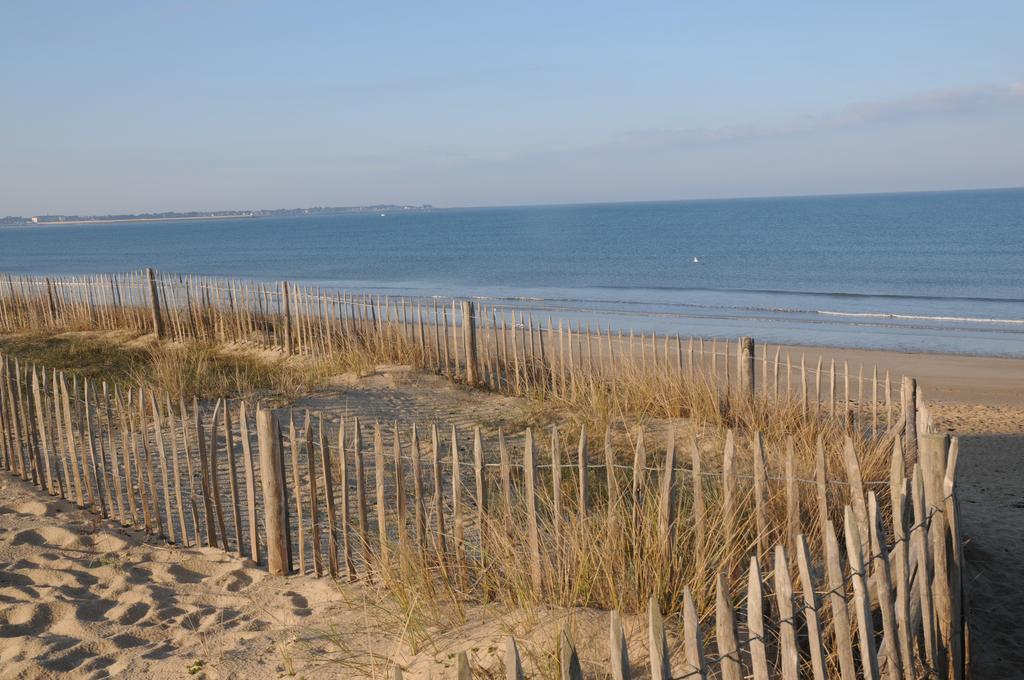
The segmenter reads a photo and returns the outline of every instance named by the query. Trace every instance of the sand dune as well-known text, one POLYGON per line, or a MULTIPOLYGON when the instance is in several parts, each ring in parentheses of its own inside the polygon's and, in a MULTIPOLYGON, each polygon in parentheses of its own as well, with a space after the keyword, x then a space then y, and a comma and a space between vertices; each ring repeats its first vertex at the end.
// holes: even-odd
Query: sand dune
MULTIPOLYGON (((0 675, 5 678, 91 678, 120 677, 275 678, 295 673, 303 677, 384 677, 389 663, 398 659, 414 678, 432 671, 451 674, 455 650, 480 650, 473 660, 484 665, 498 662, 493 650, 513 627, 518 635, 545 635, 500 618, 507 613, 470 607, 461 621, 437 618, 413 635, 401 610, 377 597, 372 584, 340 584, 310 577, 271 577, 260 567, 214 548, 177 548, 146 540, 145 535, 103 521, 63 501, 50 498, 18 479, 2 475, 0 483, 0 675)), ((1024 540, 1020 520, 1024 482, 1024 410, 1019 406, 931 402, 938 426, 962 433, 961 497, 971 593, 975 677, 1012 677, 1024 668, 1024 659, 1016 639, 1023 604, 1016 583, 1024 572, 1024 540)), ((386 421, 396 417, 465 422, 517 416, 516 403, 503 397, 479 398, 479 394, 394 373, 353 380, 340 380, 302 402, 299 407, 359 413, 386 421)), ((606 614, 580 611, 578 616, 600 642, 606 635, 606 614)), ((642 658, 643 631, 637 626, 637 658, 642 658)), ((592 646, 603 653, 603 641, 592 646)))

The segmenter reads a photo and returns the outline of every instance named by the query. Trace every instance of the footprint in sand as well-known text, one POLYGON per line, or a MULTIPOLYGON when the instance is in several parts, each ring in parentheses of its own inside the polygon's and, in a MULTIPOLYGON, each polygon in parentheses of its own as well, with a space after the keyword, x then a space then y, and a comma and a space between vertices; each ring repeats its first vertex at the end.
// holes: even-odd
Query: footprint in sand
POLYGON ((292 612, 295 616, 304 617, 311 615, 312 612, 309 606, 307 598, 300 594, 293 591, 287 591, 282 594, 283 596, 288 597, 293 608, 292 612))
POLYGON ((162 621, 172 620, 185 615, 186 611, 175 604, 171 602, 160 605, 155 611, 156 618, 162 621))
POLYGON ((37 636, 48 630, 53 620, 52 611, 49 606, 38 604, 24 604, 13 607, 6 612, 6 622, 0 626, 0 637, 37 636))
POLYGON ((37 563, 25 558, 21 558, 12 564, 8 565, 4 565, 6 571, 23 573, 35 569, 37 569, 41 566, 37 563))
POLYGON ((150 605, 143 602, 136 602, 129 605, 117 618, 118 623, 125 625, 131 625, 136 623, 146 616, 150 610, 150 605))
POLYGON ((129 543, 120 537, 107 532, 101 532, 92 536, 85 536, 81 537, 83 543, 105 552, 120 552, 129 548, 129 543))
POLYGON ((8 568, 0 568, 0 584, 4 587, 11 587, 15 588, 31 598, 36 599, 40 597, 39 592, 36 588, 37 584, 33 579, 21 573, 14 571, 17 565, 14 565, 8 568))
POLYGON ((143 654, 141 658, 150 659, 164 659, 170 657, 177 651, 175 646, 169 642, 164 642, 154 649, 143 654))
POLYGON ((92 592, 88 591, 79 601, 74 613, 77 619, 84 622, 96 622, 105 620, 108 612, 117 604, 111 600, 98 598, 97 600, 92 592))
POLYGON ((92 677, 99 678, 106 678, 110 677, 109 673, 104 670, 108 668, 116 663, 116 659, 109 656, 97 656, 82 665, 82 670, 95 671, 92 677))
POLYGON ((226 629, 231 629, 237 627, 239 624, 240 611, 230 608, 225 608, 219 612, 219 622, 222 627, 226 629))
POLYGON ((167 580, 173 581, 179 583, 193 584, 200 583, 205 577, 205 575, 187 568, 179 564, 172 564, 166 568, 164 575, 158 571, 154 571, 154 576, 160 578, 166 576, 167 580))
POLYGON ((217 609, 210 607, 205 607, 197 613, 201 616, 195 630, 204 631, 213 630, 223 628, 226 620, 230 620, 231 614, 234 610, 228 609, 217 609))
POLYGON ((114 636, 110 641, 119 649, 127 649, 140 646, 147 644, 147 640, 127 633, 114 636))
POLYGON ((28 501, 17 506, 16 511, 18 514, 37 516, 49 516, 53 514, 53 510, 44 503, 39 501, 28 501))
POLYGON ((224 589, 229 592, 237 592, 247 587, 253 583, 253 577, 241 569, 237 569, 229 572, 220 578, 224 583, 224 589))
POLYGON ((81 643, 79 638, 67 635, 59 635, 46 636, 45 643, 48 648, 48 653, 55 654, 72 648, 81 643))
POLYGON ((75 644, 69 648, 65 654, 48 654, 47 658, 39 661, 40 665, 48 670, 65 673, 76 670, 82 671, 99 670, 114 664, 115 660, 108 656, 104 656, 99 654, 95 644, 75 640, 75 644))
POLYGON ((249 621, 245 622, 241 630, 248 632, 261 632, 269 629, 271 625, 269 622, 258 619, 250 619, 249 621))
POLYGON ((12 545, 21 545, 25 544, 40 547, 46 545, 57 547, 66 547, 79 542, 79 536, 65 529, 57 527, 41 527, 37 529, 29 529, 18 532, 12 539, 12 545))
POLYGON ((60 547, 77 547, 82 545, 82 541, 84 537, 72 531, 59 527, 48 526, 39 528, 39 532, 44 538, 49 545, 60 547))
POLYGON ((68 568, 63 570, 69 577, 73 578, 75 582, 81 586, 94 586, 99 582, 99 578, 88 572, 72 568, 68 568))
POLYGON ((21 531, 15 534, 11 542, 12 545, 25 545, 42 546, 46 544, 46 542, 42 535, 33 529, 21 531))
POLYGON ((138 585, 148 583, 152 580, 153 573, 150 569, 133 565, 133 566, 128 567, 126 581, 131 584, 138 585))
POLYGON ((198 629, 201 624, 201 620, 202 616, 201 612, 197 610, 188 612, 180 618, 178 623, 180 627, 188 631, 194 631, 198 629))

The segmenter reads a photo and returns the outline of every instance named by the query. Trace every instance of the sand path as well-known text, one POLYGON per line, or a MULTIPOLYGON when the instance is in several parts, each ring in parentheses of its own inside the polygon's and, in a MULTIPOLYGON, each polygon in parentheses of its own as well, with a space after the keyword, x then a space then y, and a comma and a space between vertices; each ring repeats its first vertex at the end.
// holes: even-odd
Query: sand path
POLYGON ((945 404, 936 407, 937 426, 953 427, 960 433, 961 451, 959 478, 963 531, 968 542, 965 551, 969 569, 973 659, 976 678, 1005 678, 1024 677, 1024 586, 1024 498, 1024 410, 1010 407, 986 407, 945 404))

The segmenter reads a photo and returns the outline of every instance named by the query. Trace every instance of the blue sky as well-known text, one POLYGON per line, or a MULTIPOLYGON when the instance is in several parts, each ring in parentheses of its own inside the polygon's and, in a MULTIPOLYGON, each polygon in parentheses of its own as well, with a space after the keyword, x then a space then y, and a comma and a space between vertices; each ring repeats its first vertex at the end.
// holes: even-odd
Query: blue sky
POLYGON ((116 2, 86 2, 5 2, 0 10, 0 214, 78 213, 364 204, 385 202, 482 205, 1024 186, 1024 2, 696 3, 498 3, 116 2))

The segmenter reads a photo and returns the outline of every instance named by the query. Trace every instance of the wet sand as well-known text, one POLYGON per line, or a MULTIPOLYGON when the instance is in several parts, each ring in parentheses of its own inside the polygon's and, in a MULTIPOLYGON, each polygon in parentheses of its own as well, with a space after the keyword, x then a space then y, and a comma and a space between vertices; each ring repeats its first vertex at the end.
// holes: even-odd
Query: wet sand
POLYGON ((1013 406, 1024 407, 1024 359, 924 353, 906 353, 876 350, 789 346, 783 346, 783 355, 788 348, 796 357, 799 352, 806 352, 809 357, 819 355, 849 361, 852 372, 860 365, 864 365, 866 377, 870 375, 871 366, 877 365, 881 374, 888 368, 893 377, 903 374, 915 377, 929 401, 967 403, 988 406, 1013 406))

